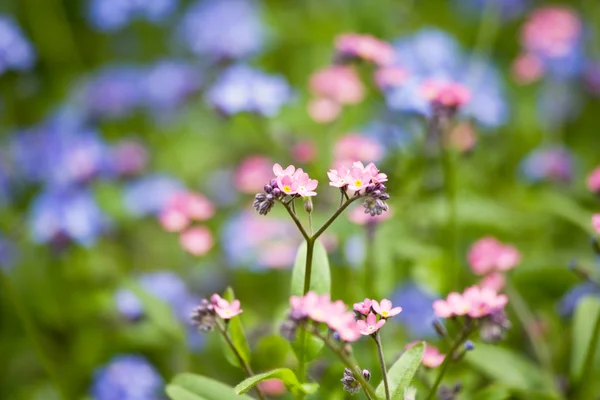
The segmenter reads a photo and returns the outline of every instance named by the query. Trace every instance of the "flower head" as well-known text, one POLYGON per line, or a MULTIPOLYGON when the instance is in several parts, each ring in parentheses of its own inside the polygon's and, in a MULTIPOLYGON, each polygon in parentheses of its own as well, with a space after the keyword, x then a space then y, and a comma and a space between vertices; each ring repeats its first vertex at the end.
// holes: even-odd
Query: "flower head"
POLYGON ((484 237, 476 242, 471 248, 468 255, 469 263, 474 273, 479 275, 483 275, 493 271, 505 271, 514 268, 520 261, 520 255, 516 248, 512 246, 503 244, 493 237, 484 237))
POLYGON ((371 299, 365 298, 363 302, 353 304, 353 309, 354 311, 366 316, 371 312, 372 308, 373 301, 371 299))
POLYGON ((340 61, 351 60, 355 58, 375 63, 376 64, 382 66, 391 64, 394 58, 394 48, 388 43, 378 39, 370 35, 364 35, 351 33, 338 36, 335 41, 335 47, 340 61))
POLYGON ((432 104, 453 109, 457 109, 468 103, 471 97, 469 89, 459 83, 453 82, 446 82, 434 80, 428 80, 423 83, 421 87, 421 95, 432 104))
POLYGON ((378 301, 373 300, 372 305, 373 310, 383 318, 386 319, 393 316, 397 315, 402 311, 402 307, 396 307, 392 308, 392 303, 389 299, 384 299, 380 302, 376 302, 378 301))
POLYGON ((214 243, 211 232, 205 226, 197 226, 184 231, 180 236, 180 243, 184 250, 195 256, 200 256, 206 254, 212 247, 214 243))
POLYGON ((331 66, 315 72, 311 77, 309 84, 311 92, 318 98, 327 98, 341 105, 348 104, 356 104, 361 102, 364 97, 364 88, 355 70, 349 66, 331 66))
POLYGON ((385 324, 386 320, 382 318, 378 320, 374 313, 368 313, 366 320, 360 320, 356 321, 360 332, 363 335, 371 335, 375 333, 385 324))
POLYGON ((504 295, 499 293, 488 287, 483 287, 473 286, 468 288, 461 294, 454 292, 450 293, 446 300, 436 300, 433 304, 434 311, 437 317, 444 318, 467 315, 472 318, 481 318, 490 315, 503 309, 509 299, 504 295))
POLYGON ((587 179, 587 186, 590 191, 594 193, 600 193, 600 166, 596 168, 590 173, 590 174, 587 179))
POLYGON ((592 225, 596 232, 599 233, 600 233, 600 214, 594 214, 592 217, 592 225))
POLYGON ((1 14, 0 17, 0 76, 7 70, 26 70, 32 67, 35 61, 35 52, 29 41, 24 35, 20 28, 14 20, 1 14))
POLYGON ((240 307, 240 301, 236 299, 230 302, 222 298, 217 294, 213 294, 211 297, 211 302, 213 306, 215 311, 221 318, 226 320, 230 319, 244 311, 240 307))
MULTIPOLYGON (((445 358, 445 354, 440 353, 439 349, 429 343, 425 343, 425 349, 422 358, 422 362, 425 367, 430 368, 435 368, 441 365, 445 358)), ((420 342, 416 341, 410 343, 405 347, 407 350, 413 347, 420 342)))

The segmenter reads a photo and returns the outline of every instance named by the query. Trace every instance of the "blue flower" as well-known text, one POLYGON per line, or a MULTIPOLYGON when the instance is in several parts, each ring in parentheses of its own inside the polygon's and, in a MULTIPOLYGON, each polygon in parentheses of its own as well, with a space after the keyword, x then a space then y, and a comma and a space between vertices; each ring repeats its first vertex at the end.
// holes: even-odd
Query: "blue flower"
POLYGON ((102 31, 116 31, 126 26, 133 20, 137 18, 147 20, 156 23, 160 22, 166 17, 174 11, 177 5, 177 0, 146 0, 142 1, 136 0, 90 0, 89 11, 89 17, 93 26, 102 31))
POLYGON ((201 82, 201 76, 196 68, 189 63, 176 60, 162 60, 149 67, 142 80, 145 101, 150 110, 152 115, 165 112, 172 111, 180 105, 192 94, 199 90, 201 82))
POLYGON ((217 59, 225 58, 238 59, 254 54, 262 49, 266 31, 260 20, 260 14, 256 2, 251 0, 200 0, 191 6, 181 22, 180 36, 192 52, 200 56, 211 56, 217 59))
POLYGON ((434 314, 432 304, 436 297, 425 291, 416 284, 411 282, 404 285, 395 292, 391 298, 393 304, 397 304, 403 306, 403 312, 394 318, 404 325, 413 337, 421 339, 437 335, 432 325, 434 318, 434 314))
POLYGON ((532 151, 521 163, 521 171, 526 179, 533 182, 547 181, 566 182, 571 180, 573 175, 574 163, 573 157, 567 148, 560 146, 542 146, 532 151))
POLYGON ((172 195, 183 190, 183 185, 177 180, 166 175, 158 174, 143 177, 129 183, 123 192, 125 208, 133 215, 140 216, 157 213, 161 210, 172 195))
POLYGON ((502 20, 511 20, 520 17, 527 9, 530 3, 530 0, 503 0, 499 1, 493 0, 455 0, 456 8, 460 13, 469 17, 478 19, 482 17, 485 7, 487 7, 487 3, 493 2, 499 13, 502 20))
POLYGON ((10 240, 5 237, 0 236, 0 269, 4 270, 8 270, 12 268, 18 260, 19 256, 17 249, 14 243, 10 240))
POLYGON ((558 305, 558 311, 561 316, 567 316, 571 315, 574 311, 577 305, 582 298, 586 296, 595 296, 600 297, 600 287, 596 283, 588 281, 589 282, 582 283, 576 286, 571 289, 563 296, 558 305))
POLYGON ((108 221, 96 203, 91 193, 85 189, 72 187, 68 188, 52 189, 44 191, 35 198, 29 212, 29 224, 33 240, 38 243, 47 243, 66 238, 85 246, 92 246, 97 239, 108 227, 108 221))
POLYGON ((9 70, 15 70, 20 71, 30 69, 34 64, 36 57, 34 50, 27 38, 26 38, 18 25, 9 17, 0 15, 0 75, 9 70))
POLYGON ((578 115, 582 108, 582 98, 580 92, 580 87, 566 81, 545 80, 542 84, 537 94, 537 112, 539 121, 548 129, 556 128, 565 122, 571 120, 578 115))
POLYGON ((427 100, 420 93, 421 86, 427 79, 444 80, 451 80, 465 85, 471 91, 471 99, 461 111, 463 115, 474 119, 482 126, 492 128, 497 127, 505 123, 508 117, 508 108, 504 93, 504 85, 500 75, 494 66, 486 60, 466 56, 461 50, 456 40, 443 31, 431 29, 424 29, 410 37, 398 40, 394 45, 397 55, 397 64, 409 72, 409 77, 403 85, 386 90, 386 100, 389 107, 394 110, 428 116, 430 112, 430 106, 427 100))
POLYGON ((275 75, 269 75, 245 65, 235 65, 224 71, 207 93, 207 99, 210 104, 225 114, 230 115, 242 112, 251 112, 270 117, 275 116, 283 105, 290 101, 292 96, 292 91, 285 79, 281 76, 275 75))
POLYGON ((136 355, 119 355, 114 357, 105 365, 99 368, 95 371, 92 386, 90 390, 93 400, 161 400, 165 399, 164 392, 164 382, 162 378, 155 369, 144 357, 136 355))

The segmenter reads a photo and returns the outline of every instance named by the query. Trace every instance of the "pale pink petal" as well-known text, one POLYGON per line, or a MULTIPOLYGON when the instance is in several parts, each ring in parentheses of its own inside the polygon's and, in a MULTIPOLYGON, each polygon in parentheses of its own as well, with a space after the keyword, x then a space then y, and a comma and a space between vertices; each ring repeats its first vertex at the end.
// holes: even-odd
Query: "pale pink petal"
POLYGON ((599 233, 600 233, 600 214, 594 214, 592 217, 592 225, 596 232, 599 233))

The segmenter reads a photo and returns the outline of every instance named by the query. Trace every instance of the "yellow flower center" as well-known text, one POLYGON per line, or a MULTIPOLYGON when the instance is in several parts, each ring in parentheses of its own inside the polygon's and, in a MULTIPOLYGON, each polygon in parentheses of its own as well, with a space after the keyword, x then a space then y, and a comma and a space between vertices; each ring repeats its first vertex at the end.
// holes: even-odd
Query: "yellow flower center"
POLYGON ((356 181, 355 179, 354 185, 357 186, 362 186, 363 184, 362 180, 358 179, 356 181))
POLYGON ((389 311, 382 311, 381 314, 383 317, 387 317, 389 313, 387 312, 389 311))
POLYGON ((283 190, 283 191, 287 193, 291 192, 291 187, 288 185, 284 185, 283 190))

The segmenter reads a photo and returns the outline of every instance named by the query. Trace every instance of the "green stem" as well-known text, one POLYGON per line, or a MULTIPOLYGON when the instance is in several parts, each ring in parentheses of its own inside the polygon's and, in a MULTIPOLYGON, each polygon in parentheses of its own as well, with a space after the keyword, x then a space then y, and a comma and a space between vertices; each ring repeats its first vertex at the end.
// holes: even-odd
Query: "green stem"
POLYGON ((594 364, 595 355, 600 337, 600 312, 596 319, 592 335, 591 336, 587 354, 586 355, 583 366, 583 372, 577 388, 576 394, 574 398, 583 400, 591 398, 586 393, 588 384, 591 380, 590 375, 594 370, 594 364))
POLYGON ((379 362, 382 373, 382 378, 384 385, 385 390, 386 400, 391 400, 388 381, 387 374, 387 370, 383 353, 383 350, 380 336, 378 331, 374 334, 374 339, 376 343, 378 352, 379 362))
POLYGON ((54 365, 53 361, 45 352, 42 340, 34 323, 25 306, 21 301, 10 280, 10 278, 0 271, 0 279, 4 287, 4 291, 7 295, 14 306, 17 315, 33 348, 43 367, 60 394, 61 398, 65 399, 69 399, 68 391, 60 377, 58 366, 54 365))
POLYGON ((288 203, 282 202, 284 201, 279 200, 280 202, 285 208, 298 228, 305 240, 308 241, 310 238, 299 219, 297 217, 295 213, 293 212, 288 203))
POLYGON ((312 237, 313 240, 318 238, 319 236, 325 232, 325 231, 335 220, 351 203, 360 198, 362 198, 362 196, 354 196, 350 198, 340 207, 338 209, 325 223, 312 237))
POLYGON ((427 400, 433 399, 449 365, 453 362, 454 353, 455 353, 464 341, 466 341, 468 337, 472 331, 469 327, 465 327, 461 334, 447 354, 440 368, 440 371, 426 399, 427 400))
MULTIPOLYGON (((219 331, 222 335, 228 345, 238 360, 239 364, 249 377, 255 376, 250 366, 244 359, 238 351, 226 330, 225 326, 217 319, 216 321, 216 325, 219 331)), ((258 396, 260 400, 265 400, 265 397, 261 390, 258 386, 253 387, 256 391, 258 396)))
POLYGON ((365 297, 370 298, 376 298, 375 285, 374 250, 375 241, 374 243, 376 224, 377 223, 369 222, 365 225, 366 235, 366 250, 364 268, 365 297))
POLYGON ((304 286, 303 291, 305 296, 310 289, 312 270, 312 266, 314 247, 315 240, 314 236, 307 240, 306 261, 305 267, 304 286))

